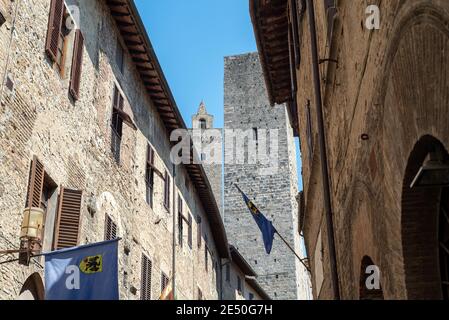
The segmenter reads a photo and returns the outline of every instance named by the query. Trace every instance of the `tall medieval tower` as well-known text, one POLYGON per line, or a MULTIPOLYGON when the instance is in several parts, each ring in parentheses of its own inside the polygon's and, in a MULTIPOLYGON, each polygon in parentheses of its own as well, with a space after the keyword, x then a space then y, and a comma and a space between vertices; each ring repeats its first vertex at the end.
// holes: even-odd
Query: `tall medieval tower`
MULTIPOLYGON (((204 169, 208 178, 210 184, 215 198, 221 214, 223 214, 223 203, 222 199, 223 195, 222 190, 223 175, 222 164, 222 149, 221 151, 222 142, 221 138, 214 137, 215 140, 211 141, 211 137, 201 139, 202 147, 203 149, 212 143, 216 143, 220 148, 220 153, 217 158, 217 161, 212 163, 207 162, 207 159, 202 159, 204 169)), ((202 101, 196 114, 192 116, 192 129, 207 130, 214 129, 218 130, 214 126, 214 119, 213 115, 208 114, 205 104, 202 101)))
MULTIPOLYGON (((270 107, 261 66, 257 52, 225 58, 224 131, 228 133, 231 129, 249 133, 247 138, 257 140, 256 145, 261 148, 258 144, 265 132, 278 132, 277 171, 272 171, 258 160, 256 163, 245 160, 244 165, 234 159, 237 150, 229 149, 229 136, 225 134, 224 197, 224 220, 229 242, 239 250, 258 274, 258 281, 273 299, 308 299, 308 273, 294 255, 276 234, 271 255, 266 254, 261 234, 234 183, 238 185, 268 218, 297 252, 303 252, 298 227, 298 205, 296 199, 298 192, 298 181, 295 143, 287 109, 285 105, 270 107)), ((244 150, 245 158, 248 158, 248 150, 244 150)), ((271 140, 267 138, 267 146, 271 140)))

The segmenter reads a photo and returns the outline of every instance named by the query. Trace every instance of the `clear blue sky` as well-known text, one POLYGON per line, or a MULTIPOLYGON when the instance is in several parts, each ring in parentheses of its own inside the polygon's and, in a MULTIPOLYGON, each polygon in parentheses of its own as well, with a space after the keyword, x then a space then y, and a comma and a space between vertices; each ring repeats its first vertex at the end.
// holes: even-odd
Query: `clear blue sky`
MULTIPOLYGON (((134 0, 137 6, 170 87, 175 99, 188 127, 191 127, 191 116, 195 114, 201 101, 204 100, 209 113, 215 116, 215 127, 223 128, 224 60, 225 56, 252 52, 257 50, 249 12, 249 0, 134 0)), ((298 169, 300 174, 300 165, 298 169)))

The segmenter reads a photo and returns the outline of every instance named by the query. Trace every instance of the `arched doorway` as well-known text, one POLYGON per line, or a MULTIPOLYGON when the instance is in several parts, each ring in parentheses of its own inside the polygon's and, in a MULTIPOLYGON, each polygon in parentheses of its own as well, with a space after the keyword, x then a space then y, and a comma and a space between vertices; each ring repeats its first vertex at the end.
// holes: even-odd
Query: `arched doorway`
POLYGON ((45 294, 44 287, 41 276, 37 273, 34 273, 26 280, 21 290, 18 300, 44 300, 45 298, 45 294))
POLYGON ((377 272, 375 275, 374 269, 370 269, 370 267, 378 268, 370 257, 366 256, 362 259, 360 274, 360 287, 359 296, 360 300, 384 300, 384 296, 382 288, 380 282, 380 274, 377 272), (372 288, 367 285, 367 281, 368 283, 373 284, 378 281, 378 288, 372 288), (379 278, 377 279, 370 279, 374 276, 379 278))
POLYGON ((449 190, 447 180, 449 173, 449 167, 445 170, 449 161, 449 156, 443 145, 438 140, 431 136, 423 136, 415 146, 411 154, 408 162, 403 185, 402 204, 402 217, 401 228, 405 277, 405 281, 408 299, 449 299, 449 190), (440 169, 432 170, 431 162, 440 164, 440 169))

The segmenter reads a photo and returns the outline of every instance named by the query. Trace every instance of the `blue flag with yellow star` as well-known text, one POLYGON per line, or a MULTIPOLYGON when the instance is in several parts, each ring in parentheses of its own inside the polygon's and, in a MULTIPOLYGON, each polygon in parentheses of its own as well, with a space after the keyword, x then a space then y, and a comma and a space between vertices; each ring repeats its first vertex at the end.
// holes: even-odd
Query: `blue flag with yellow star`
POLYGON ((60 250, 45 254, 45 290, 46 300, 119 300, 118 279, 118 263, 117 259, 119 238, 115 240, 60 250))
POLYGON ((271 253, 274 237, 276 230, 273 225, 271 221, 266 218, 258 209, 254 204, 238 186, 236 185, 237 188, 240 192, 253 217, 262 233, 265 249, 267 254, 271 253))

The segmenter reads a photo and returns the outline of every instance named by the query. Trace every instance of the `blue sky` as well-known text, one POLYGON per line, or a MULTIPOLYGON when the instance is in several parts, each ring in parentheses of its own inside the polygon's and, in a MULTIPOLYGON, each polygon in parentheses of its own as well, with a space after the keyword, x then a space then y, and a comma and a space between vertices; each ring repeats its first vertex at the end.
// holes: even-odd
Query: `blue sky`
POLYGON ((215 116, 215 127, 223 128, 224 62, 224 56, 253 52, 257 50, 249 12, 249 0, 134 0, 137 6, 172 92, 187 125, 191 127, 191 116, 195 114, 201 101, 204 100, 209 113, 215 116))

